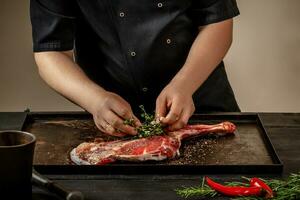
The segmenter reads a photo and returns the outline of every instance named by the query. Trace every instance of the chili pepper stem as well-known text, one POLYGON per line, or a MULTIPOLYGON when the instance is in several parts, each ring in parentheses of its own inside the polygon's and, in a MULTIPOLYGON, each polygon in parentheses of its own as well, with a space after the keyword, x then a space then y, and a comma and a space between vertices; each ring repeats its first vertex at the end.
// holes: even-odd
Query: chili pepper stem
POLYGON ((272 189, 263 181, 261 179, 254 177, 255 178, 251 178, 250 181, 250 186, 254 186, 263 188, 266 192, 266 196, 264 197, 269 198, 273 198, 274 196, 272 189))

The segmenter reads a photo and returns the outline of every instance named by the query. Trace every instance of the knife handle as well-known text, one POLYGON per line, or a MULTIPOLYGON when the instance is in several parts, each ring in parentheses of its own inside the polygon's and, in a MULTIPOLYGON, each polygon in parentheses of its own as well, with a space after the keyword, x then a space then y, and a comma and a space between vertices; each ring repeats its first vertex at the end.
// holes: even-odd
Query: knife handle
POLYGON ((32 180, 36 185, 41 186, 42 186, 50 191, 67 200, 83 200, 84 198, 83 194, 79 191, 70 191, 61 185, 55 182, 50 180, 47 178, 43 176, 33 169, 32 178, 32 180))

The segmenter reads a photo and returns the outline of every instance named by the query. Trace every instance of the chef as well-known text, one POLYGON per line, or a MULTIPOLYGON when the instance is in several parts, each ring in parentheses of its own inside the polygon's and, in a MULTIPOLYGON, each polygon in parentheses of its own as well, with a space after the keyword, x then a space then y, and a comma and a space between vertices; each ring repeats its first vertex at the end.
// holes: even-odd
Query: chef
POLYGON ((34 55, 40 75, 49 86, 93 115, 94 122, 99 129, 108 134, 117 136, 136 135, 135 127, 123 124, 124 120, 134 118, 137 126, 141 123, 134 114, 139 111, 138 105, 144 105, 147 111, 155 111, 156 117, 172 131, 183 127, 194 112, 229 111, 239 111, 232 89, 228 81, 224 66, 223 59, 230 47, 232 42, 233 17, 239 15, 236 0, 67 0, 31 0, 30 10, 32 26, 34 55))

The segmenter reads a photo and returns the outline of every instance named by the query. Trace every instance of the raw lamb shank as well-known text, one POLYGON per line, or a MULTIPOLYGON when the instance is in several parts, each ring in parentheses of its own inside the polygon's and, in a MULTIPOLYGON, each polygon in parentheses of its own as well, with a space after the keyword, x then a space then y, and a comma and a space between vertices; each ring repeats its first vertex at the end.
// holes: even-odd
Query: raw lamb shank
POLYGON ((119 140, 107 142, 89 142, 91 143, 84 142, 72 150, 70 154, 72 161, 79 165, 103 165, 109 163, 115 162, 116 160, 137 161, 155 160, 157 161, 169 158, 173 158, 177 155, 179 155, 179 149, 181 145, 181 141, 186 138, 193 136, 202 136, 211 134, 216 135, 233 135, 236 128, 236 126, 228 121, 213 125, 205 125, 201 124, 195 125, 188 125, 180 130, 169 132, 164 135, 131 140, 119 140))

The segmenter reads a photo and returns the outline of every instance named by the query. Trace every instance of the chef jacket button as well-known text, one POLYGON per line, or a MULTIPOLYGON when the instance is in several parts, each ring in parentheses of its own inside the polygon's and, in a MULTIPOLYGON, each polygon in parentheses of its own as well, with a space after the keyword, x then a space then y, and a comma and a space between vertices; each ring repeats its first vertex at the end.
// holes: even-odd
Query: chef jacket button
POLYGON ((160 8, 163 7, 163 4, 161 2, 156 5, 160 8))
POLYGON ((130 51, 130 55, 133 57, 137 56, 136 55, 136 52, 132 51, 131 53, 130 51))
POLYGON ((166 41, 167 44, 171 44, 171 42, 172 42, 170 38, 169 37, 166 41))
POLYGON ((119 15, 120 17, 124 17, 125 15, 125 13, 124 12, 120 12, 119 15))
POLYGON ((148 88, 147 87, 143 87, 142 90, 143 92, 147 92, 148 90, 148 88))

